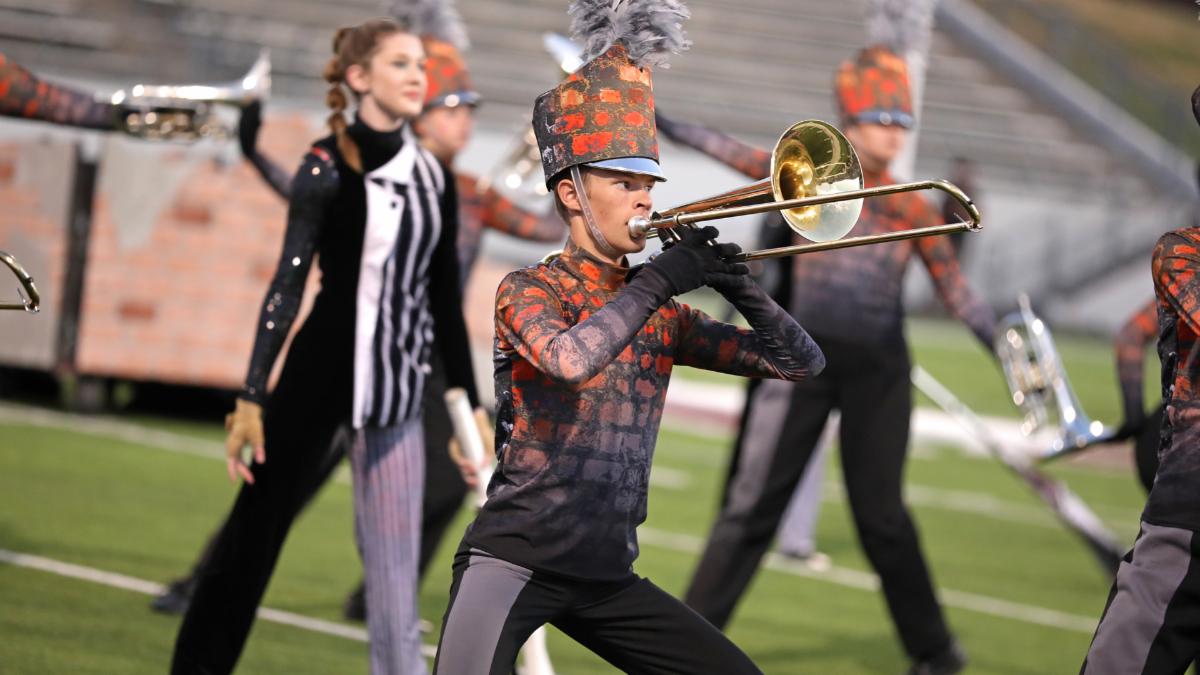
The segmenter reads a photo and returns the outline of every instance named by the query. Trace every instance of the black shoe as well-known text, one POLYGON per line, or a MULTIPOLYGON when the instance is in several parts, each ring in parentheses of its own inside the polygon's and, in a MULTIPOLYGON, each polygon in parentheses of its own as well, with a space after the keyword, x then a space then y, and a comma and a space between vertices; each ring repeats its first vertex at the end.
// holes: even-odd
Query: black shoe
POLYGON ((171 582, 163 593, 155 597, 150 604, 151 609, 164 614, 181 615, 187 611, 195 586, 194 578, 186 577, 171 582))
POLYGON ((906 675, 954 675, 961 672, 967 666, 967 656, 956 641, 952 641, 946 650, 930 658, 915 662, 910 669, 906 671, 906 675))
POLYGON ((344 603, 342 612, 344 618, 350 621, 365 622, 367 617, 367 609, 365 597, 365 586, 361 584, 352 593, 348 595, 344 603))

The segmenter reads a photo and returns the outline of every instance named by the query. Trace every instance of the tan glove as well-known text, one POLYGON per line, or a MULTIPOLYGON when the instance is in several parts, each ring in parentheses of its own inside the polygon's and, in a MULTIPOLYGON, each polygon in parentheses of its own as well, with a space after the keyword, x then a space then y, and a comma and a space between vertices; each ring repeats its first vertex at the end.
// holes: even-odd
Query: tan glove
POLYGON ((492 465, 495 454, 495 439, 494 428, 485 410, 479 407, 473 410, 475 423, 483 446, 483 455, 477 462, 466 457, 456 436, 452 436, 448 445, 448 453, 459 469, 465 483, 471 488, 478 488, 480 481, 480 475, 483 470, 492 465))
POLYGON ((265 462, 265 448, 262 418, 262 407, 258 404, 237 398, 235 410, 225 417, 225 426, 227 433, 225 444, 227 456, 227 469, 231 482, 236 483, 239 476, 250 484, 254 484, 254 478, 247 463, 243 458, 243 450, 246 445, 250 446, 255 461, 261 464, 265 462))

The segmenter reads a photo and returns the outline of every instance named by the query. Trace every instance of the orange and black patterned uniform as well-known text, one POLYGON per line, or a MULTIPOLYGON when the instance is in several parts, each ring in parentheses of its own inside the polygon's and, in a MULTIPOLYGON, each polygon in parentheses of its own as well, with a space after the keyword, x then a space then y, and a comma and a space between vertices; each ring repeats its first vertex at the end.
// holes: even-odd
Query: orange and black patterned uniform
POLYGON ((464 289, 471 269, 477 256, 485 228, 523 239, 540 242, 557 242, 563 239, 566 229, 553 209, 540 216, 522 208, 490 187, 480 191, 478 177, 456 171, 460 210, 460 225, 457 248, 464 289))
POLYGON ((1114 341, 1117 371, 1125 419, 1119 432, 1123 438, 1134 436, 1134 453, 1135 465, 1140 481, 1148 493, 1151 488, 1158 465, 1158 455, 1163 409, 1161 404, 1147 415, 1143 401, 1143 385, 1144 359, 1147 346, 1154 342, 1158 335, 1158 299, 1152 299, 1134 313, 1119 330, 1114 341))
POLYGON ((1104 675, 1184 673, 1200 654, 1200 412, 1200 389, 1196 388, 1200 371, 1200 226, 1172 231, 1159 239, 1151 262, 1157 305, 1158 342, 1165 413, 1161 429, 1158 470, 1142 516, 1138 537, 1119 569, 1081 671, 1081 675, 1104 675))
POLYGON ((1162 370, 1162 395, 1166 406, 1159 454, 1160 466, 1142 518, 1147 522, 1200 531, 1200 379, 1200 236, 1200 228, 1185 228, 1163 236, 1156 247, 1152 263, 1158 308, 1158 349, 1162 370))
POLYGON ((69 126, 109 131, 117 128, 118 114, 116 106, 97 100, 91 95, 62 86, 47 83, 0 52, 0 116, 17 117, 69 126))
MULTIPOLYGON (((903 280, 914 254, 926 265, 940 298, 990 352, 995 320, 992 310, 972 293, 961 273, 952 246, 943 236, 822 252, 765 262, 777 266, 778 291, 773 297, 810 331, 829 361, 823 376, 785 388, 764 383, 748 392, 744 427, 732 454, 722 506, 684 600, 715 626, 725 628, 775 536, 777 528, 814 450, 831 410, 842 412, 839 447, 849 502, 863 549, 881 580, 883 594, 905 650, 914 661, 929 659, 948 650, 953 640, 941 611, 913 521, 904 503, 902 486, 912 408, 909 353, 904 331, 903 280)), ((677 121, 657 115, 659 130, 671 139, 697 149, 757 180, 770 172, 770 154, 700 125, 677 121)), ((861 217, 848 236, 870 235, 940 223, 933 208, 912 192, 865 200, 861 217)), ((764 224, 764 244, 769 247, 787 245, 797 239, 775 213, 764 224)), ((891 175, 864 174, 866 187, 893 183, 891 175)))
POLYGON ((750 323, 751 331, 719 322, 652 289, 657 269, 649 265, 627 283, 629 268, 603 263, 568 241, 566 251, 553 261, 510 273, 500 285, 497 297, 495 359, 498 467, 489 487, 489 498, 465 537, 465 544, 529 569, 578 579, 613 580, 628 578, 638 550, 635 528, 645 519, 650 465, 671 370, 677 364, 746 376, 801 380, 823 368, 823 355, 802 328, 751 282, 724 293, 750 323))

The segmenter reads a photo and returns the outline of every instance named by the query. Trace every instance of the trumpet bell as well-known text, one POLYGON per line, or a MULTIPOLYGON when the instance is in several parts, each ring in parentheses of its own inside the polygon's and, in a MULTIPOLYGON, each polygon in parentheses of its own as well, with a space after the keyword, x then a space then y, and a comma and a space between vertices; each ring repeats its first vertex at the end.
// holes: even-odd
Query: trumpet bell
MULTIPOLYGON (((775 201, 780 202, 803 198, 832 195, 861 189, 863 184, 861 168, 855 151, 847 139, 833 126, 817 120, 805 120, 794 125, 780 136, 772 156, 770 189, 775 201)), ((781 214, 794 232, 814 242, 825 242, 840 239, 852 230, 861 213, 863 200, 859 198, 781 210, 781 214)))

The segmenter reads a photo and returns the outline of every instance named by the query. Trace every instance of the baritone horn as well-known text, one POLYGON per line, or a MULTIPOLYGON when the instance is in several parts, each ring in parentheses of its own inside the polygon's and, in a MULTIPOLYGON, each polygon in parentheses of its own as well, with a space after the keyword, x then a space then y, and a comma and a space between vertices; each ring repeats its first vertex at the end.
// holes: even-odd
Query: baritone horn
POLYGON ((171 85, 139 84, 114 92, 110 102, 121 109, 120 127, 129 134, 151 140, 169 140, 192 141, 202 138, 224 138, 231 135, 231 129, 220 120, 215 109, 217 104, 241 107, 255 100, 264 100, 269 96, 271 85, 271 65, 268 51, 264 49, 244 76, 232 82, 217 84, 171 85))
POLYGON ((772 153, 770 177, 752 185, 660 212, 649 218, 635 217, 628 224, 631 235, 675 239, 680 238, 674 229, 712 220, 779 211, 791 229, 814 243, 741 253, 729 260, 741 262, 981 229, 980 214, 971 199, 956 186, 946 180, 929 180, 863 189, 861 168, 854 147, 833 125, 816 120, 797 122, 781 136, 772 153), (946 192, 965 209, 969 219, 961 222, 843 239, 857 223, 864 198, 930 189, 946 192))
POLYGON ((20 283, 18 290, 21 303, 0 303, 0 310, 20 310, 36 314, 40 308, 40 296, 32 278, 14 256, 4 251, 0 251, 0 261, 12 271, 20 283))
POLYGON ((1088 418, 1074 393, 1049 328, 1032 310, 1028 296, 1023 293, 1019 297, 1019 309, 1003 318, 996 330, 995 349, 1009 387, 1013 402, 1024 414, 1021 424, 1021 431, 1027 436, 1042 428, 1053 429, 1055 434, 1050 446, 1040 459, 1048 461, 1107 440, 1111 436, 1102 423, 1088 418))

